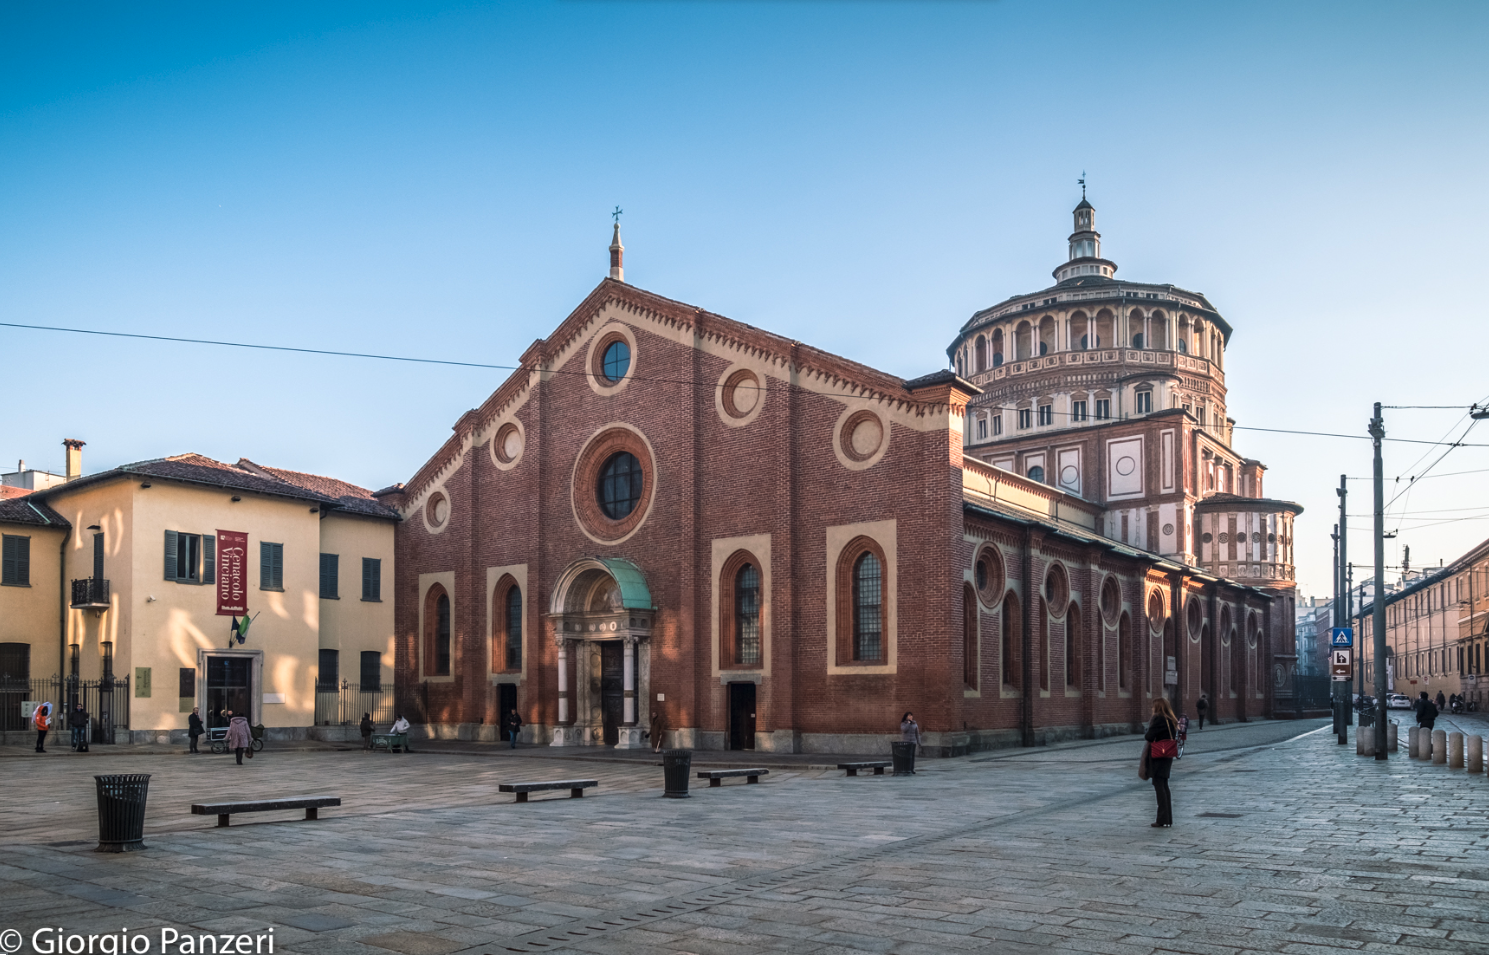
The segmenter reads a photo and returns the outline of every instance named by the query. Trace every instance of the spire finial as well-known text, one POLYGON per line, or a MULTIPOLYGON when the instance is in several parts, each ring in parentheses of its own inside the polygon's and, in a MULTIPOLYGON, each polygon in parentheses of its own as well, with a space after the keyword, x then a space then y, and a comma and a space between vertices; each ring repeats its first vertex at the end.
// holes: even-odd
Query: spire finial
POLYGON ((1078 181, 1082 188, 1082 197, 1084 201, 1086 198, 1086 175, 1083 169, 1081 176, 1078 181))
POLYGON ((619 229, 619 219, 624 211, 617 205, 611 214, 614 220, 613 235, 612 242, 609 248, 610 256, 610 264, 609 277, 618 281, 623 281, 623 253, 624 249, 621 241, 619 229))

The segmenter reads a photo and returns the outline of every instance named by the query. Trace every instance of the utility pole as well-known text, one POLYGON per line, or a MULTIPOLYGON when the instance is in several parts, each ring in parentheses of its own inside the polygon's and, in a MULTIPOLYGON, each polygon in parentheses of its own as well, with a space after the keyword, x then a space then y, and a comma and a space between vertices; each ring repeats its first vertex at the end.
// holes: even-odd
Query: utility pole
POLYGON ((1341 720, 1338 703, 1338 683, 1332 680, 1332 627, 1339 627, 1340 597, 1340 587, 1341 577, 1339 561, 1339 525, 1335 524, 1331 536, 1333 543, 1333 595, 1331 605, 1331 625, 1330 640, 1325 642, 1329 649, 1326 659, 1326 672, 1331 674, 1330 689, 1330 698, 1333 721, 1333 732, 1337 735, 1341 732, 1340 728, 1341 720))
MULTIPOLYGON (((1349 627, 1351 615, 1349 605, 1351 585, 1346 577, 1347 551, 1347 475, 1341 474, 1337 493, 1339 500, 1339 591, 1345 604, 1339 608, 1337 627, 1349 627)), ((1338 693, 1340 712, 1339 745, 1348 743, 1348 730, 1352 713, 1351 691, 1351 681, 1346 679, 1338 683, 1338 693)), ((1351 647, 1351 660, 1355 659, 1354 648, 1351 647)))
POLYGON ((1385 717, 1386 685, 1386 623, 1384 583, 1384 499, 1382 453, 1382 443, 1385 432, 1381 415, 1381 405, 1378 401, 1374 406, 1374 415, 1370 423, 1369 432, 1373 440, 1373 493, 1375 594, 1372 604, 1372 618, 1375 685, 1378 713, 1375 726, 1375 759, 1387 760, 1387 737, 1388 721, 1385 717))

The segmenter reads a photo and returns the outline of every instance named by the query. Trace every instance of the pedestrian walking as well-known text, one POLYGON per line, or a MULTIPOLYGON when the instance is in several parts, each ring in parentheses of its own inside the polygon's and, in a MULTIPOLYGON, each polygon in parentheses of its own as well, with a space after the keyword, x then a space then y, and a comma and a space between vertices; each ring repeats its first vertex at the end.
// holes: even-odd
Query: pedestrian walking
POLYGON ((506 721, 506 727, 509 735, 510 745, 510 749, 516 749, 518 740, 524 722, 515 707, 507 714, 506 721))
POLYGON ((33 726, 38 733, 35 751, 39 753, 45 753, 44 745, 46 735, 51 727, 51 722, 52 703, 44 702, 37 707, 32 716, 33 726))
POLYGON ((1430 730, 1434 728, 1436 719, 1440 711, 1425 691, 1422 691, 1416 705, 1416 716, 1419 726, 1430 730))
POLYGON ((189 753, 200 754, 198 747, 198 739, 204 732, 204 725, 198 707, 194 707, 188 717, 189 753))
POLYGON ((372 747, 372 737, 374 730, 374 725, 369 713, 365 713, 359 725, 360 733, 362 737, 364 751, 371 751, 372 747))
POLYGON ((1446 704, 1445 697, 1441 690, 1439 690, 1436 696, 1436 706, 1438 711, 1440 712, 1445 708, 1446 704))
POLYGON ((1209 702, 1206 693, 1201 692, 1195 704, 1197 713, 1198 725, 1199 730, 1203 729, 1209 706, 1209 702))
POLYGON ((649 733, 655 753, 660 753, 663 747, 666 727, 664 715, 660 708, 654 708, 651 714, 649 733))
POLYGON ((89 716, 82 702, 77 702, 73 712, 69 714, 69 725, 71 729, 71 747, 76 752, 88 752, 87 732, 89 716))
POLYGON ((227 730, 226 741, 228 748, 234 750, 237 764, 241 765, 243 761, 244 750, 248 750, 249 758, 252 759, 252 735, 247 719, 239 715, 233 715, 228 711, 231 716, 227 730))
POLYGON ((1171 794, 1169 786, 1172 765, 1177 754, 1177 739, 1178 721, 1167 699, 1159 698, 1152 705, 1152 719, 1145 735, 1145 744, 1148 748, 1147 774, 1153 785, 1157 801, 1157 818, 1151 828, 1172 827, 1173 820, 1171 794))

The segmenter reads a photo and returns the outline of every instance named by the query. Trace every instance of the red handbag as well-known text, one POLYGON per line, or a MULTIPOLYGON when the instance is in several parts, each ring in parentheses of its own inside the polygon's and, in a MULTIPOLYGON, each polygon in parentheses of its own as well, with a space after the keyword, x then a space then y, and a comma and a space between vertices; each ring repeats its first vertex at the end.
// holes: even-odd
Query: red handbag
POLYGON ((1178 752, 1177 740, 1172 739, 1153 741, 1150 745, 1150 754, 1152 759, 1172 759, 1177 758, 1178 752))

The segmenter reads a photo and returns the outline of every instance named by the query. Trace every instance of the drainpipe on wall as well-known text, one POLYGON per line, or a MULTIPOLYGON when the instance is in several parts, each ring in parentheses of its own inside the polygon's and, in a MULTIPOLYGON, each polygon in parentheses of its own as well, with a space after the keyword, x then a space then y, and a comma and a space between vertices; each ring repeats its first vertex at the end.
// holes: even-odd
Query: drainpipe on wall
POLYGON ((72 530, 70 525, 65 532, 63 540, 59 548, 59 674, 65 686, 66 672, 67 650, 69 590, 65 562, 65 557, 72 530))

